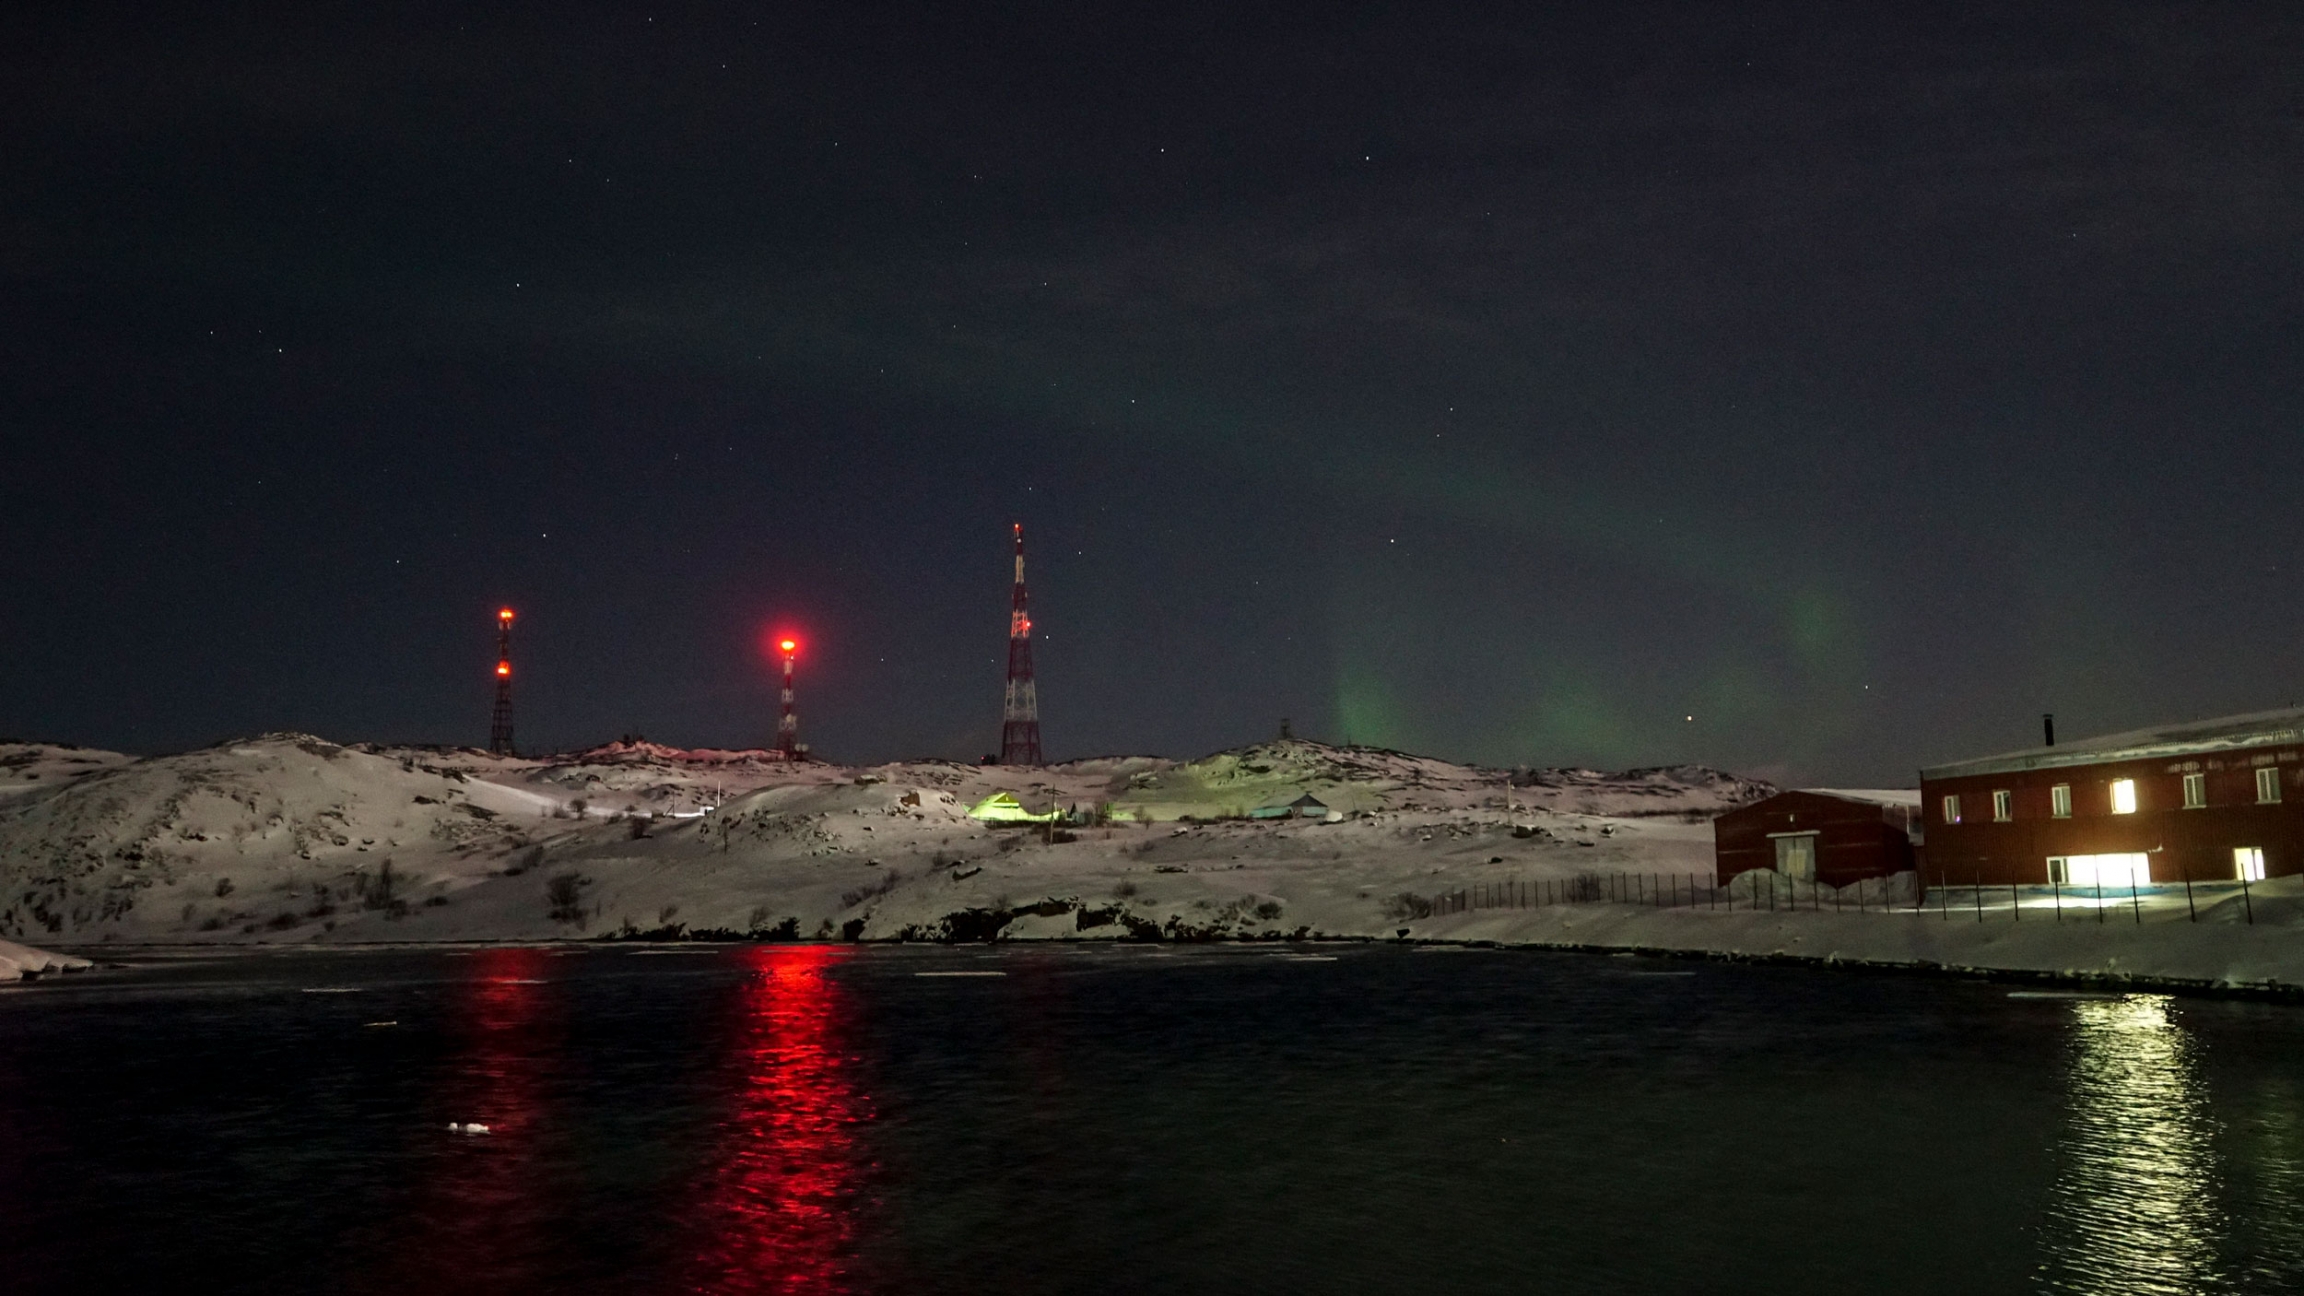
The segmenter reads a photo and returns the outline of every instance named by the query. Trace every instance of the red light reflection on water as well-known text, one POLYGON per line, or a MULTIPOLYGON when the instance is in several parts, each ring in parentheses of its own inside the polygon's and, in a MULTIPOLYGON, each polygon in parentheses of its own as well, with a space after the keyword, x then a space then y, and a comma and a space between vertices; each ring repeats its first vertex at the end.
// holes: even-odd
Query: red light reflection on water
POLYGON ((493 1133, 519 1136, 532 1133, 538 1119, 539 1093, 545 1062, 537 1037, 543 985, 552 958, 537 949, 501 948, 476 952, 471 961, 473 975, 464 987, 461 1022, 468 1050, 451 1083, 448 1103, 466 1113, 459 1120, 487 1124, 493 1133))
POLYGON ((559 1060, 558 1018, 547 981, 553 958, 539 949, 502 948, 478 951, 464 964, 467 974, 455 988, 449 1029, 456 1043, 416 1138, 423 1154, 414 1197, 383 1256, 346 1285, 348 1290, 455 1292, 518 1289, 544 1278, 551 1269, 555 1204, 546 1184, 539 1182, 539 1143, 547 1132, 546 1087, 559 1060), (450 1132, 449 1122, 487 1126, 485 1135, 450 1132))
POLYGON ((696 1290, 727 1292, 834 1293, 851 1289, 848 1263, 855 1250, 866 1161, 854 1128, 870 1116, 868 1100, 856 1087, 834 1033, 846 1001, 827 971, 844 956, 827 947, 761 947, 748 949, 734 1045, 738 1087, 717 1131, 722 1159, 707 1182, 702 1224, 710 1233, 700 1253, 696 1290))

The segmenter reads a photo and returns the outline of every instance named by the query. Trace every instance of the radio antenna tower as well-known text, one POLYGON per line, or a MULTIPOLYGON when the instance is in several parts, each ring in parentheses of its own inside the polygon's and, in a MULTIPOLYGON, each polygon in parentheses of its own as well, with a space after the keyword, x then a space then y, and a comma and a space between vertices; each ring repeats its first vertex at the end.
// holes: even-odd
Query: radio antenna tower
POLYGON ((514 756, 513 717, 509 640, 514 617, 514 611, 507 607, 498 612, 499 661, 496 668, 496 688, 488 750, 494 755, 514 756))
POLYGON ((798 742, 797 720, 794 705, 794 677, 797 639, 786 637, 779 640, 777 646, 783 655, 783 678, 781 698, 781 710, 775 747, 787 760, 798 760, 804 756, 806 748, 798 742))
POLYGON ((1043 762, 1030 636, 1031 629, 1024 572, 1024 544, 1019 523, 1014 525, 1015 547, 1014 583, 1000 764, 1038 766, 1043 762))

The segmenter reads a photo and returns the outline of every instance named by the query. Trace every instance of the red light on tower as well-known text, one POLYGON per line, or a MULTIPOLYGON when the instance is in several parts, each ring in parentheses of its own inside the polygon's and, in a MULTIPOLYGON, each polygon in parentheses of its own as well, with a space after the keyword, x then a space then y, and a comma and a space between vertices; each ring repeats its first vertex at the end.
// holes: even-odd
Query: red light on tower
POLYGON ((796 637, 787 635, 776 639, 775 646, 783 655, 782 672, 781 712, 776 737, 775 749, 787 759, 797 760, 805 756, 806 748, 798 742, 796 714, 794 708, 794 686, 795 656, 799 645, 796 637))
POLYGON ((508 608, 503 608, 498 614, 501 622, 508 623, 514 619, 514 613, 512 609, 508 608))

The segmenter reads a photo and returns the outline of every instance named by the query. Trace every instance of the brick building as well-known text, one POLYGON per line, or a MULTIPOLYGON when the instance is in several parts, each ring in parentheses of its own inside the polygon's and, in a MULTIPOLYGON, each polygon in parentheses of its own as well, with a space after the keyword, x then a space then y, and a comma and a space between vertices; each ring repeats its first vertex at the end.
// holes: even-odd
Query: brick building
POLYGON ((2147 729, 1926 768, 1920 771, 1927 840, 1924 880, 1937 884, 2120 886, 2157 882, 2252 880, 2304 871, 2304 709, 2290 709, 2147 729))

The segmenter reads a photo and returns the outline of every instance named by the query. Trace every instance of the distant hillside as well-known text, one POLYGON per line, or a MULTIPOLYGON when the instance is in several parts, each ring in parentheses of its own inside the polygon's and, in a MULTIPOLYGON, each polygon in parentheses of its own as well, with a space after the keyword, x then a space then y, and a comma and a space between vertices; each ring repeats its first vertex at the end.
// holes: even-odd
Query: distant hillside
MULTIPOLYGON (((633 740, 545 758, 501 758, 471 749, 344 745, 286 732, 153 759, 23 743, 0 750, 0 934, 51 940, 419 940, 598 934, 602 927, 751 929, 789 919, 798 933, 934 930, 952 908, 1017 899, 1017 891, 1078 892, 1118 873, 1235 871, 1262 857, 1334 891, 1373 868, 1431 872, 1435 861, 1560 853, 1561 866, 1584 866, 1645 839, 1695 842, 1690 831, 1596 837, 1588 819, 1698 821, 1769 792, 1765 785, 1696 766, 1630 771, 1484 769, 1375 749, 1286 740, 1188 761, 1115 756, 1027 770, 925 761, 861 768, 782 760, 770 751, 690 751, 633 740), (1120 828, 1037 836, 969 821, 966 808, 1001 790, 1033 809, 1107 807, 1120 828), (1286 821, 1174 830, 1150 826, 1230 820, 1310 794, 1345 824, 1286 821), (548 883, 564 872, 574 892, 548 903, 548 883)), ((1157 888, 1187 906, 1191 886, 1163 878, 1157 888)))

